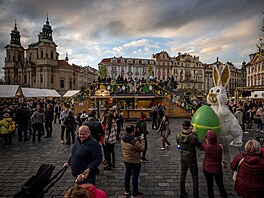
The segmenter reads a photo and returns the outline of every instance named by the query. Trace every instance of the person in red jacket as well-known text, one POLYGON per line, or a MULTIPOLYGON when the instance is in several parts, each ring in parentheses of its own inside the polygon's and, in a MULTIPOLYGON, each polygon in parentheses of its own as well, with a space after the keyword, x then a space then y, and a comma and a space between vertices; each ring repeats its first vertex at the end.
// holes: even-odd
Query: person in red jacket
POLYGON ((223 147, 220 143, 219 145, 217 139, 217 134, 212 130, 208 130, 206 135, 202 144, 202 148, 205 152, 205 157, 203 163, 203 171, 206 179, 207 185, 207 190, 208 196, 209 198, 213 198, 214 196, 214 179, 219 189, 221 197, 223 198, 227 198, 227 193, 223 183, 223 179, 222 162, 223 147))
POLYGON ((245 152, 241 153, 238 153, 234 158, 231 163, 231 168, 233 171, 237 171, 237 174, 235 184, 235 190, 238 196, 240 196, 244 198, 257 198, 264 197, 264 160, 261 155, 261 146, 259 142, 255 140, 249 140, 245 145, 245 152))
POLYGON ((78 197, 87 198, 107 198, 107 193, 101 190, 96 188, 94 185, 90 184, 81 184, 83 185, 78 185, 71 188, 69 190, 64 196, 64 198, 80 198, 78 197))

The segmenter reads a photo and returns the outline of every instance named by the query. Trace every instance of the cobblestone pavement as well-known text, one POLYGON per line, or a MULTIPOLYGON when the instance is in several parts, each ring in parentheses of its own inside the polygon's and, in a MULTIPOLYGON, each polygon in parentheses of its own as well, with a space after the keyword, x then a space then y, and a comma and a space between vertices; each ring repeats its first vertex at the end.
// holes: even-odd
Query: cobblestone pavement
MULTIPOLYGON (((23 142, 18 142, 14 136, 14 143, 12 147, 4 147, 0 144, 0 198, 10 197, 20 190, 21 185, 27 181, 33 175, 35 175, 41 164, 52 164, 56 166, 53 175, 61 169, 62 165, 68 158, 70 154, 71 146, 60 144, 60 128, 59 124, 53 124, 54 130, 52 138, 42 138, 41 142, 32 143, 31 141, 23 142)), ((180 170, 179 151, 176 150, 176 143, 175 138, 177 133, 181 132, 181 125, 182 119, 171 119, 171 123, 172 135, 168 138, 172 145, 166 150, 161 152, 160 145, 161 139, 159 134, 152 130, 148 136, 149 145, 147 155, 148 162, 142 165, 139 184, 140 190, 144 193, 145 197, 157 198, 168 197, 179 197, 180 191, 179 183, 180 179, 180 170)), ((108 197, 112 197, 125 198, 124 193, 123 181, 124 175, 124 165, 122 159, 120 142, 117 142, 115 147, 116 157, 116 168, 111 171, 104 171, 102 166, 100 166, 100 172, 97 178, 97 187, 107 192, 108 197)), ((74 179, 70 173, 69 168, 64 175, 44 196, 48 198, 55 198, 62 197, 70 186, 74 186, 74 179)), ((199 171, 199 185, 201 197, 207 197, 206 182, 202 170, 202 162, 204 155, 200 149, 197 153, 198 157, 199 171)), ((224 170, 224 183, 230 198, 236 197, 233 189, 232 172, 229 167, 224 170)), ((229 147, 227 143, 229 139, 224 139, 223 143, 225 147, 225 157, 227 162, 230 163, 230 157, 243 148, 238 149, 229 147)), ((189 172, 186 181, 186 189, 192 198, 192 180, 189 172)), ((257 136, 264 136, 255 132, 244 135, 244 142, 257 136)), ((220 197, 216 186, 215 191, 215 197, 220 197)), ((134 122, 126 122, 125 125, 129 124, 134 122)), ((150 129, 150 122, 148 122, 148 128, 150 129)))

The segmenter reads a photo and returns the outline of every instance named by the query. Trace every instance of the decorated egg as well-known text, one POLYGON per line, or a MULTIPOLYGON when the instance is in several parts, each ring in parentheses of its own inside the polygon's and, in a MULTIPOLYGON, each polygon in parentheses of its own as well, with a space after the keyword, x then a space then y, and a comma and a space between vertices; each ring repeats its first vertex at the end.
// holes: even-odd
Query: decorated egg
POLYGON ((192 123, 194 130, 197 134, 201 142, 202 140, 203 142, 204 137, 209 129, 213 130, 217 135, 218 136, 218 140, 220 140, 221 135, 220 130, 220 124, 218 116, 216 114, 212 108, 206 105, 202 105, 194 114, 191 122, 192 123))

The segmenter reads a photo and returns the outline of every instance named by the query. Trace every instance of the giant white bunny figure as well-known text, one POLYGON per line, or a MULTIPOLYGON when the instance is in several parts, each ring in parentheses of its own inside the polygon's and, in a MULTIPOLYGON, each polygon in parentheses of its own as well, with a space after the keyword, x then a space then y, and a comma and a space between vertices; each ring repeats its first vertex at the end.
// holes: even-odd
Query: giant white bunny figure
POLYGON ((241 147, 243 143, 242 141, 243 135, 242 130, 237 120, 227 106, 228 99, 226 91, 226 87, 228 83, 230 76, 230 69, 228 65, 225 65, 221 73, 220 72, 216 66, 214 64, 213 71, 213 78, 215 87, 211 88, 207 96, 207 103, 211 105, 211 107, 215 112, 219 118, 221 130, 221 135, 224 136, 230 135, 233 136, 233 141, 229 144, 237 147, 241 147))

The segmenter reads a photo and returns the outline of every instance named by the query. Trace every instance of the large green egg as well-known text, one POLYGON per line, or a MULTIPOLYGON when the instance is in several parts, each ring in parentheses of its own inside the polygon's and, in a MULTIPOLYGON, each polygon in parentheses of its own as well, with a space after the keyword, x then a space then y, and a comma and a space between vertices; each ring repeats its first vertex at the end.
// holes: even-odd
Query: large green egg
POLYGON ((220 130, 220 124, 218 116, 216 114, 212 108, 206 105, 202 106, 194 113, 194 114, 192 118, 192 124, 194 128, 194 129, 198 135, 200 141, 203 141, 204 137, 209 129, 213 130, 217 135, 218 136, 218 140, 220 140, 221 135, 220 130))

